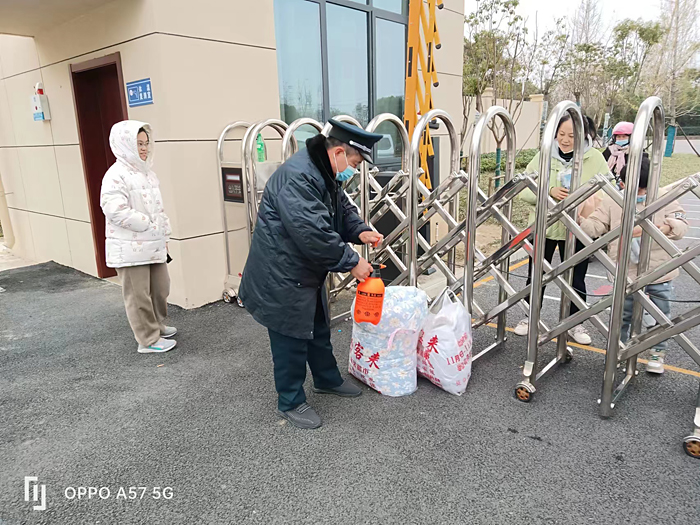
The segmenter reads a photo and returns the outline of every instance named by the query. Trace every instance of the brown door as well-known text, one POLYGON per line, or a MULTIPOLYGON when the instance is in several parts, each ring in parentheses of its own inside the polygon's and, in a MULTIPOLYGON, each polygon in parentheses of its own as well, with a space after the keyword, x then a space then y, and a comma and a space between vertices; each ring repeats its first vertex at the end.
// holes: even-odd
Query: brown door
POLYGON ((116 270, 106 267, 105 244, 105 218, 100 206, 100 193, 103 176, 109 167, 116 161, 109 145, 109 135, 111 128, 115 123, 128 119, 126 101, 119 53, 86 62, 71 65, 72 84, 76 108, 81 150, 89 204, 98 276, 103 278, 116 275, 116 270))

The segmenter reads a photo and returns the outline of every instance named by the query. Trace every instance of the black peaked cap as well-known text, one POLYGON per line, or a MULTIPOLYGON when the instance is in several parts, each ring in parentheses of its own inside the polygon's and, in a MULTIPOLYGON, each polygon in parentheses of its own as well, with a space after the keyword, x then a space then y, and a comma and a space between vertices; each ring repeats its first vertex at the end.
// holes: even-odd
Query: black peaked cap
POLYGON ((361 128, 354 125, 338 121, 330 118, 329 122, 332 126, 329 136, 349 145, 357 150, 366 162, 372 163, 372 149, 375 144, 384 137, 382 135, 368 132, 361 128))

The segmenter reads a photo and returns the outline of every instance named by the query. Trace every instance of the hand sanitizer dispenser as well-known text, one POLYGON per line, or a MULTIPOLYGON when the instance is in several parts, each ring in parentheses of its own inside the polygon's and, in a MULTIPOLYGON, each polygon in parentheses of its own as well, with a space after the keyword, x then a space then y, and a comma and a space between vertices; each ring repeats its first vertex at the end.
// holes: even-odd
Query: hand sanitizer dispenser
POLYGON ((35 94, 31 96, 32 110, 34 121, 49 121, 51 118, 49 104, 47 96, 44 93, 43 84, 40 82, 35 85, 35 94))

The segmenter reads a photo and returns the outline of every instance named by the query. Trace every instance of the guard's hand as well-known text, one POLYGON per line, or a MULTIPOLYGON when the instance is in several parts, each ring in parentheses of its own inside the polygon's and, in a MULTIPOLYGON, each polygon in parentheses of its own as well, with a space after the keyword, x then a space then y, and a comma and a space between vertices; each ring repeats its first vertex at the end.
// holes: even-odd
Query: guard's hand
POLYGON ((554 198, 555 200, 560 201, 565 199, 569 195, 569 191, 566 188, 562 187, 554 187, 550 189, 550 196, 554 198))
POLYGON ((351 271, 352 276, 356 278, 360 282, 364 282, 367 277, 372 273, 373 269, 371 264, 367 262, 364 258, 360 257, 358 264, 354 267, 351 271))
POLYGON ((641 226, 635 226, 633 230, 633 237, 636 238, 641 237, 643 233, 643 230, 641 226))
POLYGON ((364 244, 371 244, 375 247, 379 245, 383 241, 384 237, 383 235, 377 232, 373 231, 364 231, 359 236, 360 241, 364 244))

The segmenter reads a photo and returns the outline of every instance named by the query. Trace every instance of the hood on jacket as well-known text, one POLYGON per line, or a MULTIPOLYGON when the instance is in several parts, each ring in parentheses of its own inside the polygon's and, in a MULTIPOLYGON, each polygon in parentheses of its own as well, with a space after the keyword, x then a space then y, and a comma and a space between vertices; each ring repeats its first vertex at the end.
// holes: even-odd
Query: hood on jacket
MULTIPOLYGON (((560 148, 557 140, 555 140, 552 148, 552 152, 551 156, 565 166, 573 162, 573 158, 567 161, 561 157, 559 152, 560 148)), ((590 138, 586 137, 584 147, 584 153, 583 158, 585 159, 592 148, 592 142, 590 138)))
POLYGON ((118 162, 137 172, 147 174, 151 169, 153 161, 153 143, 154 139, 150 125, 143 122, 132 120, 127 120, 116 123, 111 129, 109 141, 111 149, 118 162), (147 161, 142 161, 138 153, 137 140, 138 132, 141 127, 145 129, 149 137, 149 143, 147 161))

